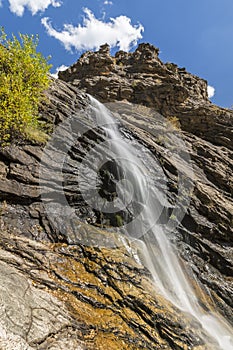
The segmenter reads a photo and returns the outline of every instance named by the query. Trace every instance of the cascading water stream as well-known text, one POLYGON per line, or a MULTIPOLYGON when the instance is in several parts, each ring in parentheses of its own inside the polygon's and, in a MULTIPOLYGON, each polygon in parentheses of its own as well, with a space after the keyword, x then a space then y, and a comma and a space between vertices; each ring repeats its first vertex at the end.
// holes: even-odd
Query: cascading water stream
POLYGON ((155 286, 164 297, 171 302, 182 311, 189 314, 197 320, 209 337, 213 339, 212 349, 233 350, 233 341, 231 328, 227 323, 220 315, 205 311, 200 305, 191 283, 188 278, 171 243, 165 234, 162 225, 158 225, 158 219, 161 212, 161 207, 158 203, 164 200, 155 186, 149 187, 150 195, 147 199, 148 187, 145 191, 145 187, 148 182, 153 183, 150 172, 143 164, 143 149, 136 152, 130 143, 123 138, 116 123, 108 109, 90 95, 91 108, 98 125, 101 125, 109 141, 110 154, 115 157, 117 163, 125 172, 125 180, 121 180, 117 185, 118 198, 115 203, 118 208, 122 208, 128 204, 132 199, 132 191, 134 198, 134 202, 138 202, 141 209, 140 214, 130 223, 128 223, 124 229, 128 236, 136 238, 141 250, 142 258, 143 262, 150 271, 155 283, 155 286), (138 166, 138 161, 141 166, 138 166))

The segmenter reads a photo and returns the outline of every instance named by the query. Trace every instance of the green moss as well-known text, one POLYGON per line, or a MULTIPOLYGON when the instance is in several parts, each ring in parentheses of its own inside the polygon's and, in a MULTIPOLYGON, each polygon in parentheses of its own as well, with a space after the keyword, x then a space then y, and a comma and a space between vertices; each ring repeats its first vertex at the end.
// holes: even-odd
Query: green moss
POLYGON ((33 143, 40 144, 45 144, 48 140, 49 135, 44 132, 44 131, 39 129, 37 125, 36 127, 30 126, 26 126, 25 130, 24 131, 24 136, 25 138, 33 143))
POLYGON ((124 226, 123 225, 123 218, 119 215, 118 214, 114 217, 116 218, 116 223, 118 227, 124 226))

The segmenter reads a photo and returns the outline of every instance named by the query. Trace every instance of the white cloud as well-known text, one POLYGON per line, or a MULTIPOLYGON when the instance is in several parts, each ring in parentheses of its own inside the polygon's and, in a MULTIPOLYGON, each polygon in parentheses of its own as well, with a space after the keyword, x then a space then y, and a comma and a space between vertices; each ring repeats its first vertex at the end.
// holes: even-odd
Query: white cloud
POLYGON ((208 98, 212 99, 211 98, 215 95, 215 88, 209 85, 208 84, 207 90, 208 94, 208 98))
POLYGON ((54 74, 53 72, 51 75, 51 76, 57 79, 58 77, 58 73, 59 71, 63 71, 67 69, 68 68, 70 67, 63 65, 62 65, 58 67, 57 67, 54 74))
POLYGON ((57 7, 61 6, 61 1, 59 0, 58 1, 54 0, 9 0, 10 8, 11 12, 15 13, 18 16, 22 16, 24 13, 25 8, 27 8, 31 11, 34 16, 37 12, 46 10, 51 4, 53 7, 57 7))
POLYGON ((54 29, 48 17, 42 18, 41 22, 45 27, 49 35, 57 39, 64 45, 66 50, 71 50, 73 48, 79 51, 82 50, 96 49, 101 45, 107 43, 112 47, 118 47, 122 50, 128 51, 130 47, 136 45, 138 40, 142 38, 142 32, 145 30, 141 24, 136 25, 132 25, 130 18, 123 15, 115 18, 111 18, 109 22, 104 22, 96 18, 92 12, 88 9, 84 8, 85 15, 83 21, 83 25, 78 24, 76 27, 71 24, 64 24, 64 28, 60 32, 54 29))
POLYGON ((108 0, 105 0, 104 3, 104 5, 113 5, 113 2, 108 0))

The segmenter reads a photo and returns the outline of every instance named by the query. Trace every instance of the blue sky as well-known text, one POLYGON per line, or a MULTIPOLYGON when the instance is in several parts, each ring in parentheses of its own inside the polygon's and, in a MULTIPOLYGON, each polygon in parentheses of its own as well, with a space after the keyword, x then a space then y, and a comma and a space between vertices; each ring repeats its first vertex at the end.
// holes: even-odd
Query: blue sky
POLYGON ((75 62, 82 52, 88 49, 97 49, 99 44, 107 41, 111 44, 113 54, 119 47, 126 50, 134 49, 136 44, 142 42, 149 42, 161 49, 160 57, 164 61, 174 62, 182 67, 186 67, 188 71, 208 80, 209 85, 215 87, 215 94, 212 99, 213 102, 225 107, 231 107, 233 103, 233 0, 128 0, 0 0, 0 25, 4 27, 7 34, 18 33, 39 34, 40 39, 39 50, 46 56, 51 55, 52 71, 63 65, 67 66, 75 62))

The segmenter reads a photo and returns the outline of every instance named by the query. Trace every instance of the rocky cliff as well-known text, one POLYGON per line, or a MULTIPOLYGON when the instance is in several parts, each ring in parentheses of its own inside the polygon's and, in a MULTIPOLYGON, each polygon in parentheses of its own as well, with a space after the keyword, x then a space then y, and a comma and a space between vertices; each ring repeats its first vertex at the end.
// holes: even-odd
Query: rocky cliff
MULTIPOLYGON (((112 229, 108 229, 105 218, 88 206, 80 194, 77 172, 86 150, 105 137, 100 130, 92 126, 86 112, 89 102, 86 92, 107 104, 117 119, 121 119, 122 131, 129 139, 135 139, 149 150, 158 159, 168 180, 168 199, 171 207, 179 194, 177 190, 178 172, 188 180, 190 176, 190 163, 193 169, 192 188, 188 207, 183 203, 185 215, 174 231, 171 238, 178 247, 180 258, 201 284, 195 286, 201 302, 210 310, 217 309, 232 324, 232 266, 233 262, 232 233, 232 134, 233 112, 211 104, 207 96, 207 82, 170 63, 165 64, 160 61, 157 49, 148 44, 141 44, 134 53, 118 52, 113 58, 105 44, 98 52, 87 52, 68 70, 59 74, 59 80, 53 80, 47 95, 47 104, 41 106, 41 118, 53 129, 62 124, 71 116, 77 116, 80 125, 86 125, 89 132, 77 137, 77 141, 69 151, 63 166, 63 188, 52 178, 44 177, 40 174, 43 146, 35 144, 15 144, 0 150, 0 195, 1 201, 0 224, 1 320, 0 348, 8 349, 212 349, 212 339, 207 346, 203 340, 203 332, 189 316, 185 315, 156 292, 149 272, 140 259, 138 243, 126 239, 123 246, 117 232, 118 223, 109 217, 112 229), (50 217, 41 198, 45 189, 47 202, 54 203, 54 193, 59 196, 63 191, 68 202, 79 218, 68 227, 56 225, 50 217), (178 132, 184 141, 189 154, 189 161, 168 149, 169 127, 178 132), (102 247, 96 244, 96 236, 103 242, 114 241, 114 245, 102 247), (159 112, 171 124, 163 124, 155 117, 159 112), (74 229, 79 240, 71 239, 74 229), (82 244, 88 238, 93 244, 82 244)), ((64 129, 56 138, 56 151, 65 140, 69 141, 69 130, 64 129)), ((56 174, 56 156, 48 162, 56 174)))
POLYGON ((102 102, 107 102, 119 100, 126 100, 132 103, 139 104, 154 108, 158 112, 167 117, 177 117, 181 124, 182 130, 187 131, 215 144, 221 146, 226 146, 232 150, 232 112, 228 110, 219 108, 211 103, 208 99, 207 88, 207 81, 202 79, 187 72, 185 68, 180 68, 176 65, 172 63, 163 63, 159 58, 159 49, 149 44, 140 44, 134 53, 129 53, 118 51, 113 58, 110 54, 108 45, 103 45, 98 52, 85 52, 78 61, 65 71, 59 73, 59 78, 74 85, 94 96, 102 102))

